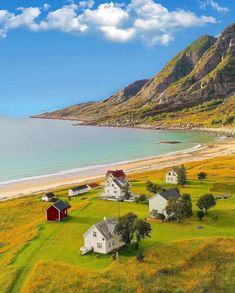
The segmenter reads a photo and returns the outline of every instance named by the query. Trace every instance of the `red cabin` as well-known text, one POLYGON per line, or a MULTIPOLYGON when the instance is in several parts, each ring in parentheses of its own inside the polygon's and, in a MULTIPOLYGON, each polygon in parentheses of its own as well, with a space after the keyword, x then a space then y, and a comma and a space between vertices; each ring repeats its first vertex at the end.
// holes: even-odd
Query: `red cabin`
POLYGON ((68 204, 61 200, 58 200, 51 206, 47 209, 47 221, 60 221, 67 217, 68 215, 68 204))

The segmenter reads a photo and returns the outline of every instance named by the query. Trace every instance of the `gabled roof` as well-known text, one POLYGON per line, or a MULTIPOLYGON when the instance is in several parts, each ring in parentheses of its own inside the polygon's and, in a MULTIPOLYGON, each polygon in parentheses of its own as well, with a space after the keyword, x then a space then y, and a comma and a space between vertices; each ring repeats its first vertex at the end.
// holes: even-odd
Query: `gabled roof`
POLYGON ((114 234, 115 224, 116 224, 116 220, 115 218, 112 218, 101 221, 93 226, 102 234, 105 239, 108 240, 112 238, 114 234))
POLYGON ((88 185, 79 185, 81 186, 74 187, 69 190, 71 190, 75 192, 78 191, 89 188, 88 185))
POLYGON ((57 200, 52 206, 53 206, 57 209, 61 211, 61 210, 65 210, 64 209, 69 207, 67 203, 61 200, 57 200))
POLYGON ((117 178, 119 179, 113 179, 113 182, 118 186, 121 188, 124 188, 127 184, 127 182, 121 178, 117 178))
POLYGON ((48 197, 46 198, 51 198, 55 197, 55 194, 51 192, 44 194, 44 196, 48 197))
POLYGON ((123 170, 108 170, 106 174, 106 176, 110 174, 112 174, 114 178, 123 178, 121 177, 125 178, 126 176, 126 175, 123 170))
POLYGON ((169 190, 164 189, 157 194, 159 194, 164 198, 167 200, 169 200, 169 198, 179 198, 180 196, 179 192, 173 188, 174 189, 167 189, 169 190))
POLYGON ((179 174, 180 170, 177 166, 173 166, 171 169, 171 171, 175 172, 177 175, 179 174))

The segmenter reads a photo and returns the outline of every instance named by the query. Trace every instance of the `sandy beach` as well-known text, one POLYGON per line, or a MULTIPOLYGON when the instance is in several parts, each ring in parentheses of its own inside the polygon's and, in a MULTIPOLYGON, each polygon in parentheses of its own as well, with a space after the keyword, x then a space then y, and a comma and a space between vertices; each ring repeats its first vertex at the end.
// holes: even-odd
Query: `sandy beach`
POLYGON ((67 186, 84 182, 97 180, 103 178, 108 168, 116 169, 117 168, 122 169, 129 174, 143 171, 160 169, 191 161, 198 161, 219 156, 235 154, 235 138, 227 138, 216 142, 212 145, 201 145, 200 147, 196 148, 163 155, 134 161, 130 162, 118 163, 111 165, 105 165, 77 170, 45 176, 27 179, 23 181, 13 182, 0 185, 0 199, 3 200, 15 198, 27 195, 31 195, 34 193, 41 192, 60 187, 67 186))

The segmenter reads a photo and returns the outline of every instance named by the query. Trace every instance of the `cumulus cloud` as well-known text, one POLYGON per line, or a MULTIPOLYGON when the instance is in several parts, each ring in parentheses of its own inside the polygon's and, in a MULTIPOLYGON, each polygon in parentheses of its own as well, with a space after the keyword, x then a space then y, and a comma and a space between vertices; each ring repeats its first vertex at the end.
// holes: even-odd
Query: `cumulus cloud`
POLYGON ((208 0, 204 1, 200 1, 199 3, 200 5, 200 8, 204 10, 208 7, 210 7, 218 12, 223 13, 229 12, 229 9, 226 7, 221 6, 216 2, 212 0, 208 0))
POLYGON ((10 12, 6 10, 0 10, 0 37, 6 37, 8 31, 24 27, 32 31, 55 30, 67 33, 76 33, 83 34, 91 32, 95 32, 110 40, 120 42, 126 42, 134 39, 138 39, 142 40, 149 45, 162 45, 167 46, 174 38, 177 31, 188 28, 202 26, 208 23, 217 23, 216 19, 213 16, 197 15, 191 11, 180 9, 171 11, 159 3, 149 0, 132 0, 127 4, 110 2, 101 4, 96 7, 94 0, 84 0, 77 3, 71 2, 55 10, 51 10, 49 5, 45 4, 41 7, 18 8, 17 12, 10 12))

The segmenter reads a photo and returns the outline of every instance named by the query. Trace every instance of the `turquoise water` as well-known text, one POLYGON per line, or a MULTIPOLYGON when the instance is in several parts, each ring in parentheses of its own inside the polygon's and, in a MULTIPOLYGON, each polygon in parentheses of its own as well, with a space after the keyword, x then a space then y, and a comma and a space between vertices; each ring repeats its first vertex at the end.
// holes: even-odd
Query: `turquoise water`
POLYGON ((196 147, 198 144, 211 142, 215 140, 214 136, 201 133, 178 132, 147 130, 116 128, 104 128, 85 126, 73 126, 71 121, 42 120, 38 119, 20 119, 0 118, 0 182, 11 181, 19 179, 56 173, 79 168, 134 160, 196 147), (183 142, 179 144, 155 144, 156 141, 173 140, 183 142))

